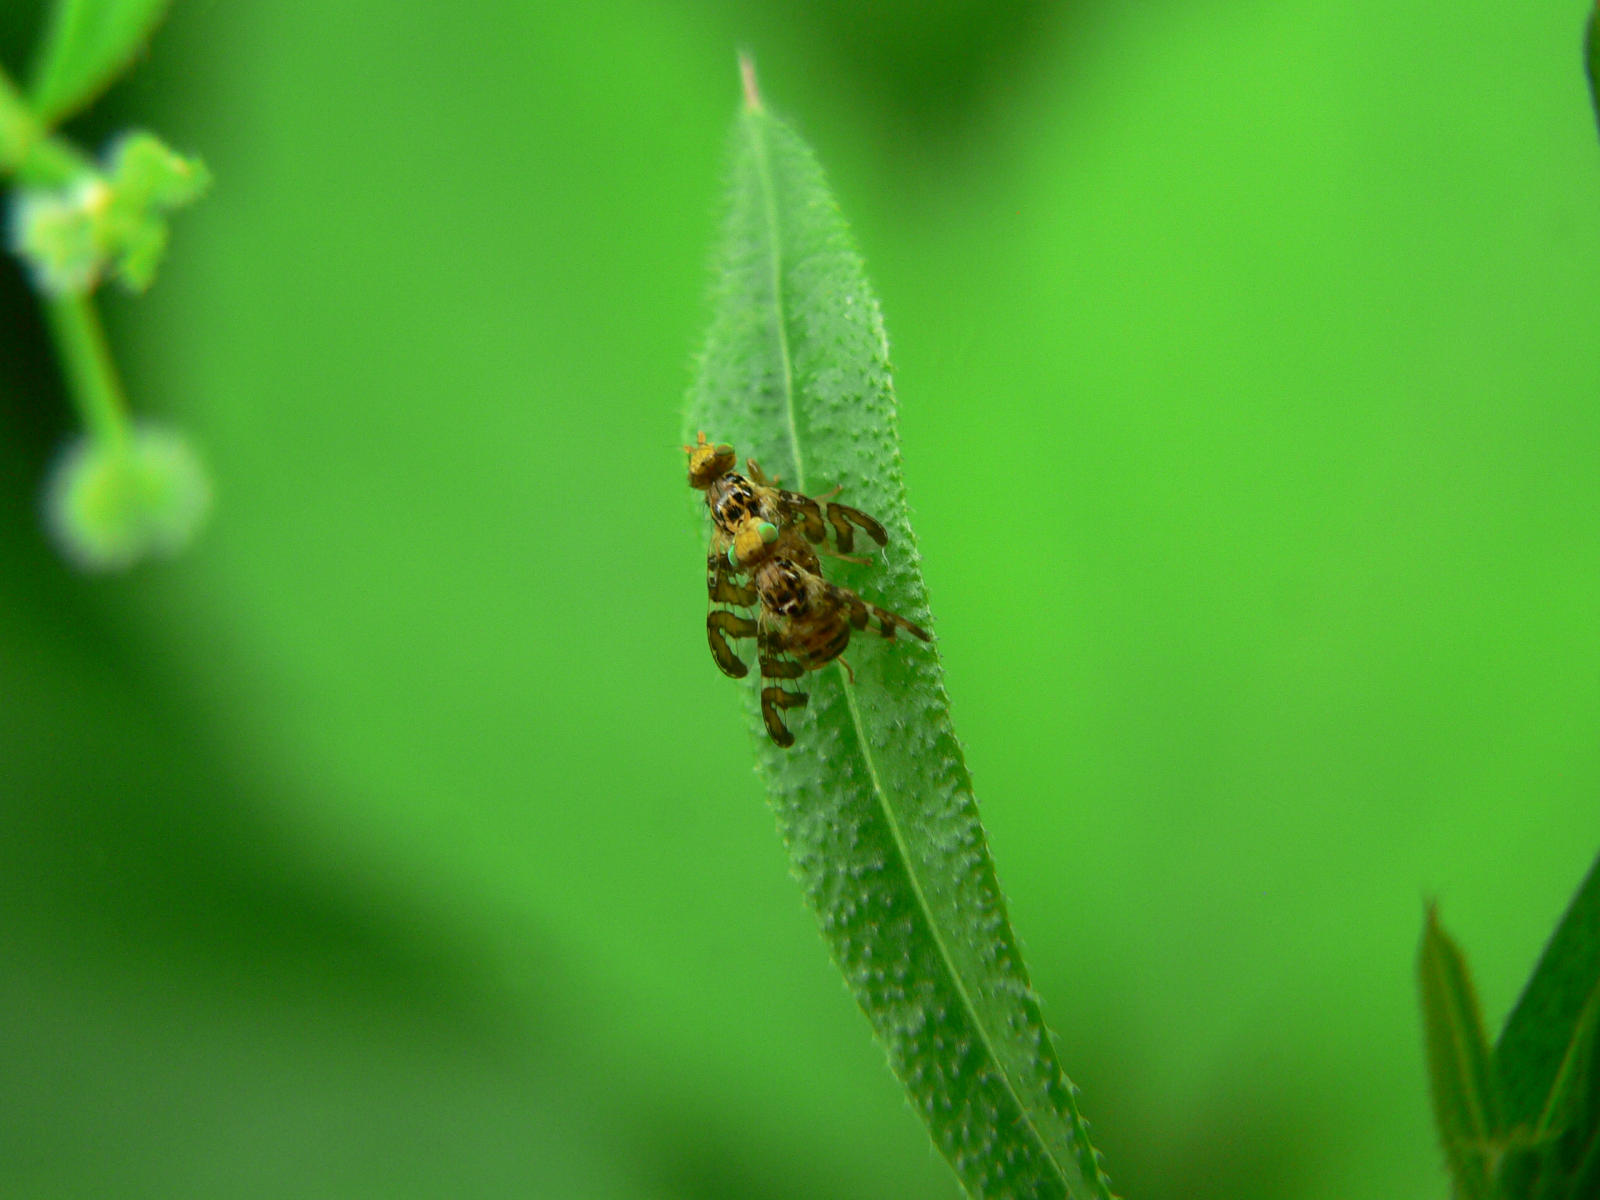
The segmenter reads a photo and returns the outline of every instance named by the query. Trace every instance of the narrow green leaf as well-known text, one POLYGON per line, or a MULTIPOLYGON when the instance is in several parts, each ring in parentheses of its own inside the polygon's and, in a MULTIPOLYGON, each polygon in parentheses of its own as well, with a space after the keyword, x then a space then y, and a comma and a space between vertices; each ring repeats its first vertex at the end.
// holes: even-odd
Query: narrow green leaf
POLYGON ((122 72, 146 40, 167 7, 169 0, 56 0, 49 28, 36 58, 30 100, 39 121, 51 126, 88 102, 122 72))
POLYGON ((1437 1127, 1455 1185, 1455 1195, 1462 1200, 1487 1200, 1496 1195, 1496 1178, 1504 1142, 1499 1098, 1479 1009, 1466 964, 1458 948, 1438 923, 1436 911, 1430 906, 1418 958, 1418 968, 1428 1066, 1437 1127))
POLYGON ((1596 111, 1597 119, 1600 119, 1600 4, 1591 13, 1586 25, 1585 52, 1586 72, 1590 88, 1592 104, 1596 111))
MULTIPOLYGON (((1009 925, 933 647, 910 640, 857 639, 851 646, 854 684, 836 665, 805 677, 810 706, 790 713, 797 746, 782 751, 762 738, 754 686, 746 698, 769 793, 792 864, 830 949, 938 1147, 973 1197, 1106 1197, 1110 1194, 1009 925)), ((826 562, 827 573, 926 626, 929 620, 901 474, 888 350, 880 311, 840 213, 808 148, 762 107, 746 64, 746 102, 732 140, 729 207, 719 249, 712 326, 687 408, 686 442, 700 429, 783 477, 785 485, 814 493, 844 484, 846 501, 877 516, 891 533, 888 546, 870 566, 826 562)))
POLYGON ((1495 1047, 1494 1060, 1508 1126, 1514 1130, 1517 1159, 1509 1169, 1515 1180, 1530 1182, 1525 1193, 1540 1200, 1589 1200, 1600 1192, 1600 1031, 1600 862, 1598 858, 1575 896, 1530 979, 1495 1047))
POLYGON ((1507 1123, 1533 1126, 1540 1117, 1577 1032, 1583 1010, 1600 983, 1600 860, 1598 856, 1569 906, 1511 1014, 1495 1046, 1494 1061, 1503 1092, 1507 1123))
POLYGON ((1595 1061, 1597 1027, 1600 1023, 1600 985, 1591 993, 1582 1010, 1534 1130, 1536 1141, 1561 1136, 1585 1119, 1595 1097, 1595 1061))
POLYGON ((1562 1177, 1559 1191, 1553 1190, 1549 1193, 1550 1200, 1591 1200, 1600 1194, 1600 1132, 1592 1124, 1584 1129, 1584 1140, 1575 1144, 1573 1158, 1574 1166, 1569 1174, 1562 1177))
POLYGON ((1590 1200, 1596 1193, 1590 1180, 1595 1170, 1596 1145, 1600 1143, 1600 1106, 1597 1102, 1596 1071, 1596 1032, 1600 1022, 1600 988, 1595 989, 1583 1007, 1572 1038, 1537 1123, 1514 1168, 1521 1178, 1535 1181, 1525 1193, 1540 1200, 1590 1200))

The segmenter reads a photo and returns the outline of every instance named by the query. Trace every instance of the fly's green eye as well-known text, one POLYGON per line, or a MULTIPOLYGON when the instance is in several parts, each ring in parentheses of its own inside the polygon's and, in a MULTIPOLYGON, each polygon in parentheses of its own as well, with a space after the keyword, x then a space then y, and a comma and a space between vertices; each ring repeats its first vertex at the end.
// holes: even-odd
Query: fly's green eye
POLYGON ((729 563, 730 567, 738 568, 737 545, 729 545, 726 556, 729 563))
POLYGON ((771 544, 777 540, 779 531, 775 525, 769 522, 762 522, 758 527, 758 532, 764 544, 771 544))
POLYGON ((715 456, 719 458, 731 458, 735 457, 735 453, 734 449, 730 444, 720 443, 715 446, 714 451, 715 456))

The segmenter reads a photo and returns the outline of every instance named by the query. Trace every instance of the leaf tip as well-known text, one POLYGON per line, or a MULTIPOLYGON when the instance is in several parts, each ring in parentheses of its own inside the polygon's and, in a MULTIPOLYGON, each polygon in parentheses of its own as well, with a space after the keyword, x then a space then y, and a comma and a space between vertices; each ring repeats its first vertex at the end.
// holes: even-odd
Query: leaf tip
POLYGON ((739 56, 739 65, 744 101, 747 110, 753 112, 762 112, 762 105, 757 83, 753 60, 748 53, 741 52, 739 56))

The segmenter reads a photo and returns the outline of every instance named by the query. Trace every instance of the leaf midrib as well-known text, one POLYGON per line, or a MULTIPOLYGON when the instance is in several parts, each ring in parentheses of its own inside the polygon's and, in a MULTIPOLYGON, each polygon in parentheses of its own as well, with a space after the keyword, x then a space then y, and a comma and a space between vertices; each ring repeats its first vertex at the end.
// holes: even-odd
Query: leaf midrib
MULTIPOLYGON (((1059 1160, 1035 1122, 1030 1106, 1025 1104, 970 993, 946 943, 911 858, 908 845, 882 782, 856 699, 854 685, 841 669, 840 682, 850 714, 855 737, 877 803, 893 838, 918 907, 947 974, 988 1057, 1027 1130, 1059 1178, 1064 1194, 1071 1197, 1073 1173, 1059 1160)), ((795 469, 797 490, 805 492, 805 476, 796 417, 794 372, 789 351, 783 289, 783 256, 777 212, 777 198, 764 138, 759 129, 752 129, 751 136, 767 225, 772 293, 783 376, 782 383, 785 414, 795 469)), ((747 115, 761 116, 759 109, 747 115)))
MULTIPOLYGON (((781 363, 784 409, 793 457, 796 490, 806 492, 804 463, 799 440, 794 399, 794 375, 788 342, 786 314, 782 291, 782 249, 778 234, 777 200, 764 140, 756 129, 752 129, 751 134, 768 233, 771 292, 776 313, 776 332, 781 363)), ((761 116, 760 110, 753 110, 748 116, 761 116)))

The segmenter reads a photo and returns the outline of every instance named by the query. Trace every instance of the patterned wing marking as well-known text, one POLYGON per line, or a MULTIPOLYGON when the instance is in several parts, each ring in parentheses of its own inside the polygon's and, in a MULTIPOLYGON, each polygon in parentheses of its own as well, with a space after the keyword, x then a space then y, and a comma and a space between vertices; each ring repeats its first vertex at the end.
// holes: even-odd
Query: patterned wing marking
POLYGON ((782 619, 770 617, 764 610, 758 635, 758 655, 762 682, 761 703, 763 722, 769 737, 780 747, 788 748, 794 744, 794 736, 787 726, 783 714, 787 709, 804 707, 808 702, 808 694, 800 691, 797 681, 804 673, 805 668, 789 652, 782 619))
POLYGON ((930 635, 920 627, 899 614, 866 601, 849 588, 829 583, 827 587, 834 603, 843 610, 851 628, 859 631, 868 629, 876 622, 876 632, 886 639, 893 639, 901 627, 914 636, 924 641, 931 641, 930 635))
POLYGON ((737 579, 726 555, 727 538, 714 530, 707 557, 706 570, 709 606, 706 623, 708 644, 718 668, 725 674, 735 678, 747 676, 748 668, 737 652, 729 643, 729 639, 750 638, 757 632, 757 622, 751 617, 732 611, 734 607, 747 609, 758 603, 757 591, 752 584, 737 579))
POLYGON ((853 548, 853 534, 852 525, 859 527, 880 547, 887 544, 887 532, 877 520, 860 510, 847 506, 831 502, 826 505, 827 520, 834 532, 835 542, 841 553, 849 554, 853 548))
POLYGON ((756 623, 753 619, 741 616, 727 609, 713 609, 707 615, 707 628, 708 642, 716 664, 723 673, 733 678, 741 678, 747 675, 748 668, 739 655, 728 643, 728 638, 747 638, 757 633, 756 623))
POLYGON ((855 527, 861 528, 880 547, 887 544, 887 531, 874 517, 852 507, 831 501, 842 489, 842 485, 816 498, 777 487, 779 479, 767 477, 754 459, 747 459, 751 480, 757 488, 767 490, 776 496, 778 503, 787 515, 787 523, 798 525, 806 539, 815 544, 822 544, 831 528, 837 549, 843 554, 849 554, 853 548, 855 527))

